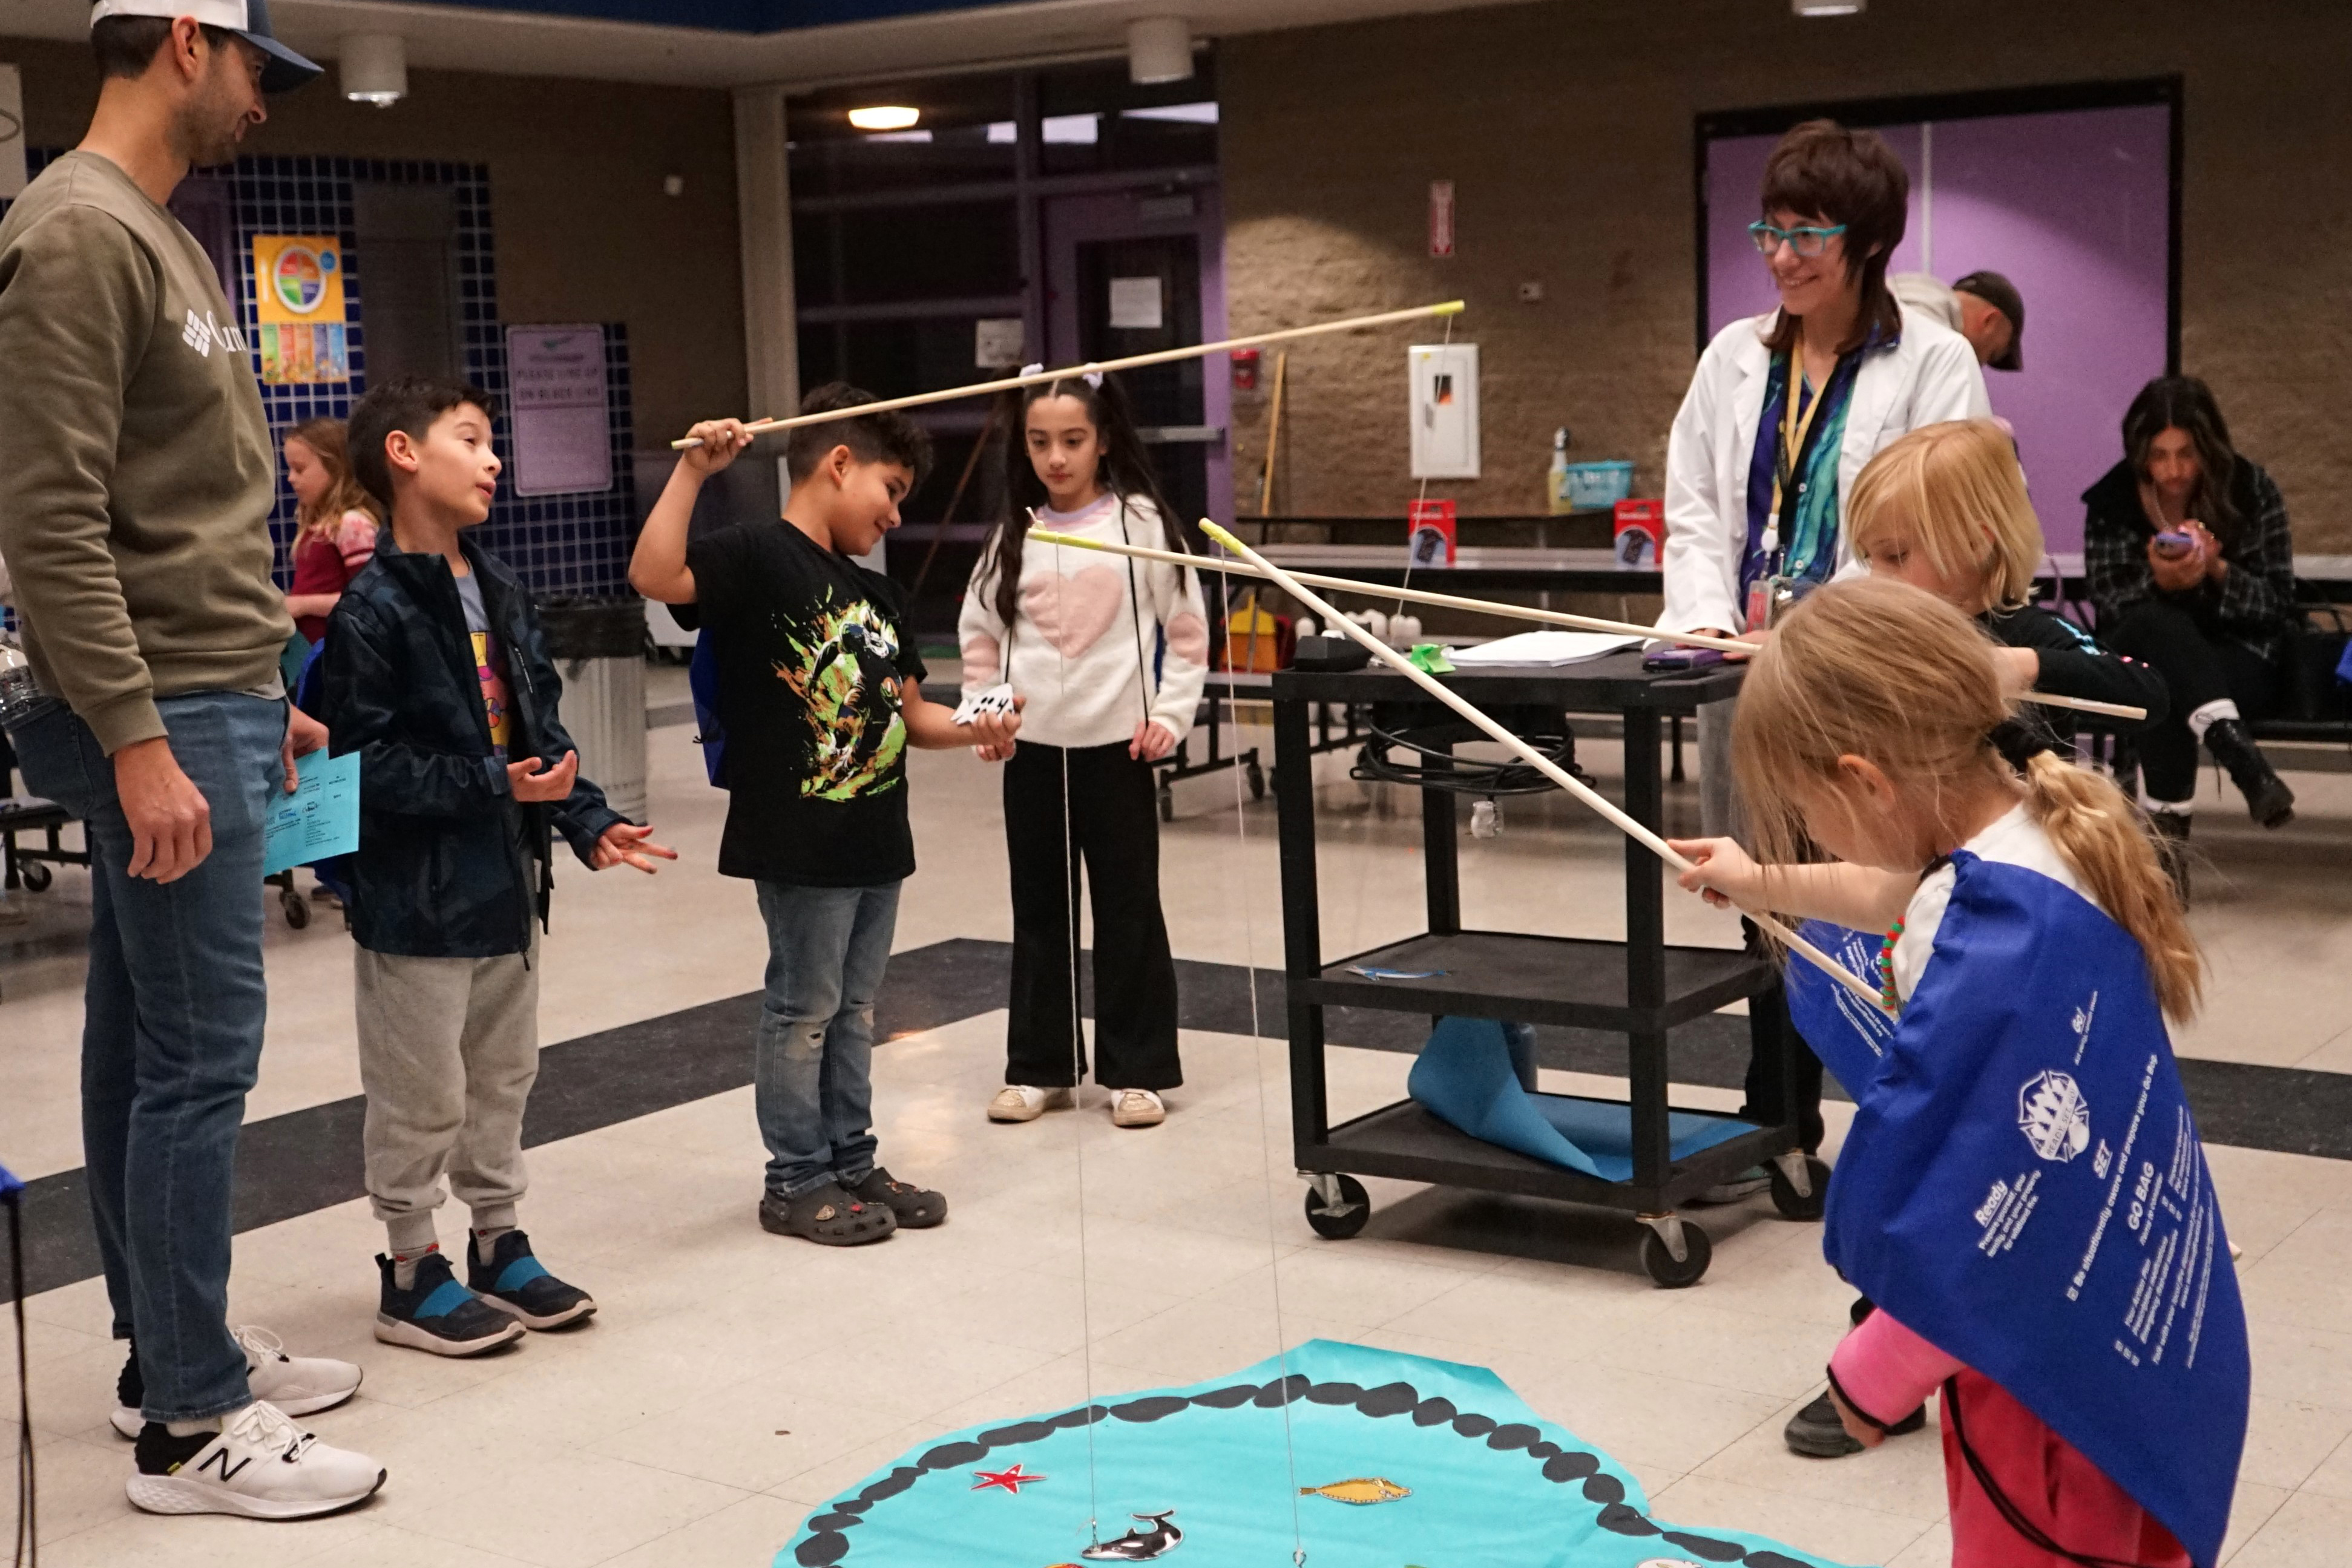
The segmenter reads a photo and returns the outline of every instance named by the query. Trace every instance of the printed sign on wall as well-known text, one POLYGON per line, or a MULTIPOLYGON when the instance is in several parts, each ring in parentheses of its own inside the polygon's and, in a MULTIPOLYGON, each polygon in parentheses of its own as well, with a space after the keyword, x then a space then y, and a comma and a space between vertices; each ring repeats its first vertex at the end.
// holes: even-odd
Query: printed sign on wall
POLYGON ((603 328, 588 324, 509 327, 507 333, 512 417, 512 452, 515 494, 524 497, 607 491, 614 484, 603 328))
POLYGON ((340 383, 349 382, 342 256, 339 241, 331 235, 256 235, 252 243, 262 381, 270 384, 340 383))

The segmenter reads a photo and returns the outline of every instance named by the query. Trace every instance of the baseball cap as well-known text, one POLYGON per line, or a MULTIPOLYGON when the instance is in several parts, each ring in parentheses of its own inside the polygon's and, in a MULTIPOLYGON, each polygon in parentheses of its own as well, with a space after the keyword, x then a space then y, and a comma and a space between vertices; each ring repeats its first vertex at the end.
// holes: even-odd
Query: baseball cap
POLYGON ((320 75, 322 68, 277 40, 272 33, 266 0, 97 0, 92 11, 91 24, 114 16, 173 18, 189 16, 202 24, 232 32, 268 56, 259 84, 264 93, 278 94, 304 86, 320 75))
POLYGON ((2008 319, 2013 330, 2005 354, 1990 362, 1993 369, 2013 371, 2021 370, 2021 340, 2025 319, 2021 295, 2005 276, 1989 269, 1970 273, 1950 285, 1955 293, 1969 293, 1993 306, 2008 319))

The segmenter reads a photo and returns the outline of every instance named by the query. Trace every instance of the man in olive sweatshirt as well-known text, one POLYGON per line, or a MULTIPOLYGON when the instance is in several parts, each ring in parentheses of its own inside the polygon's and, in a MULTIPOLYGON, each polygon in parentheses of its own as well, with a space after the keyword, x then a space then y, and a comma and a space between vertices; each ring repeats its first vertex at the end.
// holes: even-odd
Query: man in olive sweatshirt
POLYGON ((307 82, 319 69, 272 38, 262 0, 100 0, 91 32, 103 78, 96 114, 81 146, 47 167, 0 219, 0 535, 41 700, 8 723, 28 786, 82 817, 94 863, 82 1076, 87 1178, 117 1335, 133 1341, 113 1420, 138 1446, 128 1497, 151 1511, 298 1518, 351 1506, 380 1487, 384 1472, 364 1457, 319 1444, 287 1418, 347 1399, 360 1382, 355 1365, 284 1356, 274 1338, 226 1328, 235 1145, 263 1039, 262 825, 271 791, 293 787, 293 755, 324 744, 324 729, 289 708, 277 659, 291 628, 271 578, 274 455, 244 336, 204 252, 163 204, 192 165, 231 162, 245 129, 265 118, 262 94, 307 82))

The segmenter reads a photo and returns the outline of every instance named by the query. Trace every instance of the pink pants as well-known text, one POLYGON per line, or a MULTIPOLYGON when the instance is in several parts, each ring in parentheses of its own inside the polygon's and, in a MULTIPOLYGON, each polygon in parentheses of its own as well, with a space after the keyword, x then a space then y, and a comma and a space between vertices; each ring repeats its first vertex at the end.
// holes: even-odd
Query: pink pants
POLYGON ((2071 1557, 2033 1545, 2034 1533, 2078 1557, 2157 1568, 2191 1568, 2190 1558, 2171 1534, 2105 1474, 1995 1382, 1948 1356, 1881 1309, 1843 1340, 1831 1364, 1841 1392, 1866 1414, 1890 1424, 1922 1402, 1928 1392, 1950 1378, 1969 1448, 2020 1518, 2013 1523, 1979 1480, 1962 1450, 1948 1401, 1941 1421, 1955 1568, 2078 1568, 2071 1557))

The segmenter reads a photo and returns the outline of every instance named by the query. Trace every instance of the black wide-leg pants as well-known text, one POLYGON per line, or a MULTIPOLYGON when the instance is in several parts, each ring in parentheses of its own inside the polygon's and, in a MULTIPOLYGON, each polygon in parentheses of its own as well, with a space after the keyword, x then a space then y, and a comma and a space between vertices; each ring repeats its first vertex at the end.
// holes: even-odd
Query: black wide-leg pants
POLYGON ((2225 698, 2233 700, 2246 722, 2267 718, 2277 709, 2279 679, 2276 672, 2263 653, 2242 644, 2179 605, 2153 599, 2140 603, 2098 632, 2109 648, 2154 666, 2166 680, 2169 697, 2168 716, 2162 723, 2142 728, 2136 739, 2146 793, 2153 800, 2170 802, 2189 800, 2195 793, 2199 745, 2189 718, 2200 706, 2225 698))
POLYGON ((1095 1082, 1112 1089, 1167 1090, 1182 1082, 1178 1046, 1176 977, 1158 889, 1159 837, 1153 767, 1128 756, 1128 743, 1066 749, 1023 739, 1003 770, 1003 800, 1014 925, 1006 1082, 1046 1088, 1072 1086, 1086 1066, 1084 1045, 1075 1039, 1072 918, 1081 877, 1090 899, 1095 1015, 1095 1082), (1066 819, 1063 796, 1066 758, 1069 802, 1066 819))

